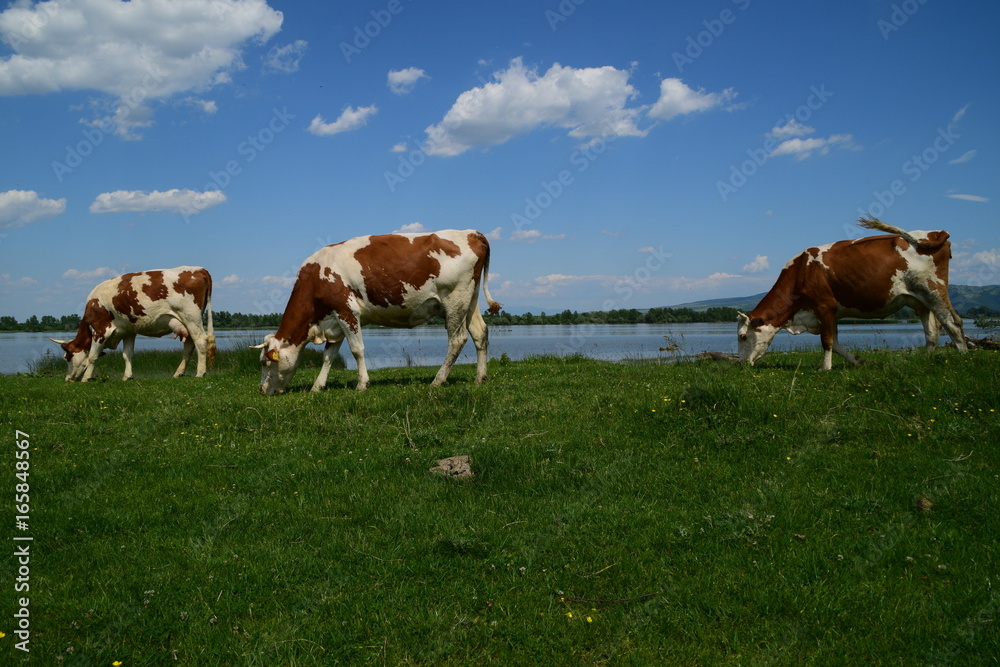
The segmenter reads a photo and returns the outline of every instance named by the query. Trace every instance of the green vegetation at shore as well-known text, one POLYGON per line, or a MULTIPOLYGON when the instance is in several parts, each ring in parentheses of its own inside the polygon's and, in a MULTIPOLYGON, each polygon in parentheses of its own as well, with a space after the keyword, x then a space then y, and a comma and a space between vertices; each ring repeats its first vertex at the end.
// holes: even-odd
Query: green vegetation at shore
MULTIPOLYGON (((177 353, 138 353, 136 380, 122 383, 120 356, 102 358, 95 383, 63 383, 64 364, 42 367, 33 375, 0 376, 8 444, 8 498, 13 510, 15 430, 29 442, 30 519, 18 536, 31 535, 30 591, 2 596, 0 652, 11 661, 21 658, 12 629, 18 596, 29 597, 32 662, 69 665, 594 664, 985 664, 1000 654, 997 614, 1000 596, 1000 355, 944 349, 934 353, 869 351, 864 366, 817 373, 820 353, 770 353, 754 369, 710 360, 678 364, 606 363, 580 357, 490 361, 490 380, 477 387, 472 365, 457 366, 445 387, 429 387, 435 368, 374 369, 371 388, 358 394, 353 371, 333 371, 327 391, 309 394, 320 356, 312 353, 284 396, 258 395, 259 366, 252 350, 223 350, 209 377, 172 379, 177 353), (439 458, 470 454, 475 478, 461 483, 428 472, 439 458)), ((9 583, 19 569, 14 556, 4 559, 9 583)))

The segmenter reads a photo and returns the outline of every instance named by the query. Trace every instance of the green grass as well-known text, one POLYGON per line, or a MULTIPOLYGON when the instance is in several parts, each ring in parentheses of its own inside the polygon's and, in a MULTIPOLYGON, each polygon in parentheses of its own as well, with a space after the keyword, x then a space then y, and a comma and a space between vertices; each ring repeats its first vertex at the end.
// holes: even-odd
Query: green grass
MULTIPOLYGON (((447 386, 430 388, 435 368, 375 369, 369 391, 357 395, 353 371, 335 371, 324 394, 307 393, 319 363, 314 355, 285 396, 259 396, 259 368, 251 351, 223 351, 208 378, 171 379, 178 355, 139 353, 133 382, 120 382, 120 358, 101 359, 97 383, 64 384, 64 368, 40 368, 33 376, 0 376, 8 438, 6 504, 13 515, 13 429, 31 434, 31 657, 40 664, 122 665, 541 664, 782 664, 996 665, 1000 651, 996 616, 1000 593, 1000 355, 942 352, 867 352, 868 365, 817 373, 820 354, 770 354, 755 369, 708 361, 672 365, 604 363, 577 357, 490 363, 490 381, 476 387, 473 366, 457 366, 447 386), (438 458, 470 453, 476 478, 460 484, 428 473, 438 458)), ((15 559, 5 558, 6 594, 0 597, 0 661, 25 657, 13 647, 15 559)))

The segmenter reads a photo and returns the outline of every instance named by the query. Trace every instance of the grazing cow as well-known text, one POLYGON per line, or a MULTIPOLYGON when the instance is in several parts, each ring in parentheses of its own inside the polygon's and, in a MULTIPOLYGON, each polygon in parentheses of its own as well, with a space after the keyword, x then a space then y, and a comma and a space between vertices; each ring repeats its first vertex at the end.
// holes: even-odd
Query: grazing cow
POLYGON ((184 266, 175 268, 124 274, 101 283, 92 290, 87 300, 84 314, 74 341, 49 339, 63 347, 68 365, 67 381, 89 381, 93 375, 95 362, 105 349, 113 349, 123 340, 124 381, 132 378, 132 360, 136 335, 159 337, 172 333, 184 343, 182 360, 174 375, 178 377, 184 374, 192 350, 198 350, 197 377, 204 376, 216 353, 211 306, 212 279, 208 271, 202 267, 184 266), (202 325, 202 314, 207 311, 207 334, 202 325))
POLYGON ((447 356, 431 385, 443 385, 470 333, 478 354, 476 384, 487 378, 488 329, 477 306, 480 281, 491 313, 499 312, 500 305, 493 300, 487 288, 490 254, 488 240, 476 230, 447 230, 430 233, 404 233, 360 237, 322 248, 302 263, 277 332, 266 336, 263 344, 251 347, 260 348, 262 371, 260 392, 270 395, 283 392, 296 372, 302 350, 307 343, 326 343, 321 370, 311 389, 316 392, 325 386, 332 362, 345 337, 358 366, 357 391, 365 390, 369 382, 365 361, 361 327, 365 324, 407 328, 416 326, 436 315, 444 316, 448 337, 447 356))
POLYGON ((914 309, 922 321, 928 351, 935 349, 942 324, 960 351, 967 351, 961 319, 952 306, 948 294, 948 274, 951 251, 947 231, 905 231, 870 217, 858 221, 864 228, 881 230, 890 234, 836 242, 825 246, 808 248, 787 263, 772 288, 751 313, 738 315, 738 359, 751 365, 764 354, 777 331, 784 328, 793 334, 808 332, 820 335, 824 354, 821 370, 831 370, 833 351, 855 366, 860 361, 838 344, 837 320, 845 317, 864 318, 883 318, 907 306, 914 309))

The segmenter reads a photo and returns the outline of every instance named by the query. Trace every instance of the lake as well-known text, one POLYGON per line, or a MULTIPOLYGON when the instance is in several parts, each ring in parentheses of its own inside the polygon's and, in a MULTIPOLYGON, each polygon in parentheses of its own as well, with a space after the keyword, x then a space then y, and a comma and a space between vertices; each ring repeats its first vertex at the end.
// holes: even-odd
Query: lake
MULTIPOLYGON (((687 324, 589 325, 531 325, 490 328, 490 358, 497 358, 506 353, 512 361, 535 355, 553 354, 563 356, 578 354, 591 358, 612 361, 654 358, 671 359, 707 351, 736 353, 736 323, 694 323, 687 324), (677 346, 676 350, 662 352, 659 348, 677 346)), ((366 329, 364 333, 368 369, 403 366, 441 366, 447 346, 447 338, 443 327, 422 327, 414 329, 366 329)), ((919 323, 878 323, 840 325, 840 342, 852 349, 906 349, 924 346, 923 332, 919 323)), ((0 373, 28 372, 31 363, 46 353, 63 354, 48 338, 73 338, 71 333, 0 333, 0 373)), ((216 332, 217 344, 221 352, 261 342, 266 332, 224 330, 216 332)), ((770 350, 820 350, 819 336, 807 334, 793 336, 783 331, 775 337, 770 350)), ((180 355, 182 344, 169 336, 157 339, 139 336, 136 343, 137 354, 147 350, 175 350, 180 355)), ((470 338, 457 363, 475 363, 475 349, 470 338)), ((357 368, 346 342, 340 351, 349 369, 357 368)), ((985 335, 966 320, 965 333, 973 338, 985 335)), ((950 338, 943 332, 939 343, 949 342, 950 338)), ((135 372, 141 378, 141 360, 135 372)))

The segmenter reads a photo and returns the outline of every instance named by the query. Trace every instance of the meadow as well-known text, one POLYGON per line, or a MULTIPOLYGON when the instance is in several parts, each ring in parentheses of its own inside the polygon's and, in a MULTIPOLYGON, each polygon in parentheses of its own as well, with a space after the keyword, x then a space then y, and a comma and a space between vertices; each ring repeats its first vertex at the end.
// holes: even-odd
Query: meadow
POLYGON ((6 437, 4 479, 8 539, 31 534, 30 593, 14 593, 17 558, 5 557, 0 646, 3 664, 90 665, 326 665, 343 664, 650 665, 985 665, 1000 661, 997 609, 1000 598, 1000 356, 992 352, 866 352, 867 365, 818 373, 819 352, 768 354, 753 369, 711 360, 677 363, 610 363, 579 357, 490 360, 490 380, 474 386, 472 365, 456 366, 446 386, 430 388, 435 368, 375 369, 368 392, 355 393, 353 371, 333 371, 325 393, 307 393, 319 365, 312 354, 285 396, 258 395, 259 367, 252 351, 222 350, 209 377, 171 379, 178 354, 137 353, 134 381, 121 382, 121 358, 109 355, 98 364, 98 382, 65 384, 63 364, 0 379, 6 437), (29 436, 31 517, 26 532, 14 528, 16 430, 29 436), (470 455, 475 478, 459 482, 429 473, 438 458, 470 455), (18 597, 30 596, 30 654, 15 649, 18 597))

